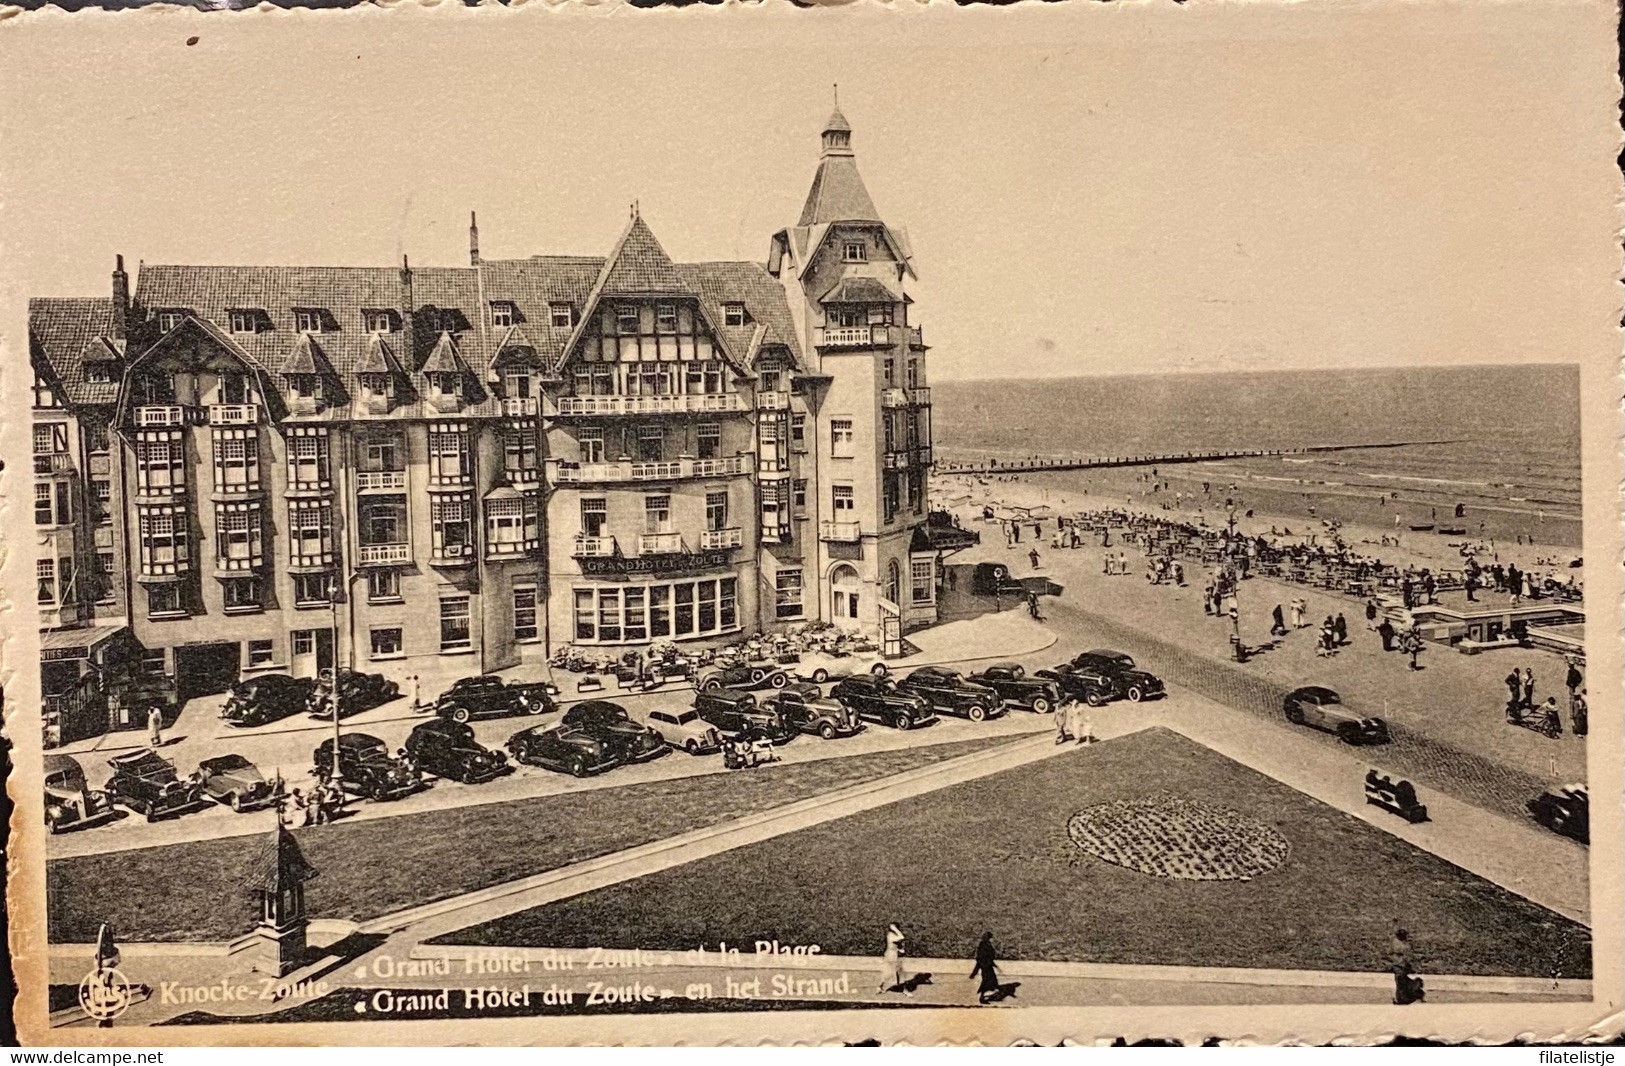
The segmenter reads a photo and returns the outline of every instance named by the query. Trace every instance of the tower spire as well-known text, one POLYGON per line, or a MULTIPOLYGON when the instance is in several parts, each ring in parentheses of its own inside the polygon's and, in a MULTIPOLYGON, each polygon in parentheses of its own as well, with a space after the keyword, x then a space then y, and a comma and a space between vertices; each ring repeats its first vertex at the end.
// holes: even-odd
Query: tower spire
POLYGON ((471 218, 469 230, 470 260, 470 266, 477 266, 481 263, 477 220, 477 213, 471 210, 471 218))

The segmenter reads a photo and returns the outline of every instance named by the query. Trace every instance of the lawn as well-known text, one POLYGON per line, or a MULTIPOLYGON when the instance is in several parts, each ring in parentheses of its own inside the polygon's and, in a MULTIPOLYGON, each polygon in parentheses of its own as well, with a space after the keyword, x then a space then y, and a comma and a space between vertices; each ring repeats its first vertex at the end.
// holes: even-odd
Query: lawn
MULTIPOLYGON (((308 885, 307 902, 312 917, 362 919, 528 876, 1009 742, 1007 736, 986 738, 760 768, 749 772, 705 775, 297 830, 297 840, 320 876, 308 885)), ((95 941, 100 922, 109 922, 120 941, 220 941, 252 930, 256 910, 240 884, 261 838, 247 835, 48 862, 49 936, 56 943, 95 941)))
POLYGON ((1009 959, 1363 971, 1382 970, 1396 919, 1412 931, 1420 969, 1434 973, 1583 977, 1591 975, 1589 930, 1179 736, 1161 729, 1150 730, 800 831, 441 937, 455 944, 688 948, 696 944, 776 939, 786 944, 818 944, 825 953, 878 955, 886 923, 896 920, 908 935, 908 953, 921 957, 966 957, 984 930, 992 931, 1009 959), (1084 807, 1163 794, 1235 812, 1283 835, 1290 849, 1278 866, 1249 880, 1182 880, 1153 876, 1094 858, 1068 837, 1068 820, 1084 807))

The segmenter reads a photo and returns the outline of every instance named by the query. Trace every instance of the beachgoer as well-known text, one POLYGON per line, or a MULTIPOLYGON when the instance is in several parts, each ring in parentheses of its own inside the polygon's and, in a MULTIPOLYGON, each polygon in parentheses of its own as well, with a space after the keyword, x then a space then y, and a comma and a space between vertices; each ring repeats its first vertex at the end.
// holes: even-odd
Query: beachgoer
POLYGON ((1344 615, 1340 611, 1336 616, 1333 623, 1337 645, 1343 645, 1348 642, 1347 633, 1347 623, 1344 615))
POLYGON ((1036 592, 1029 590, 1027 593, 1027 601, 1029 613, 1032 618, 1036 620, 1041 620, 1038 597, 1036 592))
POLYGON ((150 708, 147 720, 149 735, 149 746, 154 749, 162 747, 163 743, 162 733, 163 723, 162 709, 154 703, 150 708))
POLYGON ((1031 565, 1034 570, 1038 569, 1040 565, 1040 554, 1035 546, 1029 552, 1029 557, 1031 561, 1031 565))
POLYGON ((1588 707, 1584 689, 1571 696, 1570 707, 1572 731, 1576 737, 1585 737, 1588 732, 1588 707))
POLYGON ((1283 616, 1283 610, 1282 605, 1278 604, 1273 608, 1272 617, 1272 624, 1270 632, 1272 636, 1282 636, 1286 635, 1287 631, 1283 616))
POLYGON ((1541 707, 1541 722, 1544 730, 1549 737, 1556 738, 1561 736, 1562 730, 1558 704, 1556 696, 1550 696, 1541 707))
POLYGON ((1523 672, 1521 705, 1523 709, 1529 710, 1534 708, 1534 694, 1535 682, 1532 668, 1526 667, 1523 672))
POLYGON ((1523 709, 1520 695, 1521 685, 1521 680, 1518 669, 1514 667, 1504 680, 1509 692, 1506 715, 1509 722, 1516 722, 1519 718, 1519 712, 1523 709))
POLYGON ((1397 1006, 1423 1001, 1425 993, 1422 980, 1414 976, 1414 957, 1407 931, 1400 926, 1395 932, 1389 955, 1390 969, 1395 979, 1395 989, 1393 1001, 1397 1006))
POLYGON ((978 993, 979 1002, 984 1004, 999 994, 999 985, 996 970, 996 954, 991 932, 985 932, 977 946, 973 955, 974 967, 969 975, 969 979, 981 978, 978 993))
MULTIPOLYGON (((885 936, 885 948, 881 959, 880 982, 877 992, 884 993, 897 989, 905 984, 903 969, 900 958, 903 944, 906 938, 895 923, 890 923, 887 928, 885 936)), ((905 995, 913 996, 912 990, 904 988, 905 995)))
POLYGON ((1419 654, 1422 649, 1423 643, 1418 626, 1413 625, 1405 634, 1403 650, 1410 656, 1409 668, 1413 671, 1422 669, 1418 661, 1419 654))
POLYGON ((1373 631, 1378 627, 1376 621, 1378 616, 1379 604, 1377 598, 1372 596, 1367 599, 1365 606, 1365 614, 1368 630, 1373 631))
POLYGON ((1571 702, 1583 682, 1583 678, 1576 659, 1572 657, 1567 657, 1567 670, 1565 678, 1565 686, 1568 692, 1571 702))

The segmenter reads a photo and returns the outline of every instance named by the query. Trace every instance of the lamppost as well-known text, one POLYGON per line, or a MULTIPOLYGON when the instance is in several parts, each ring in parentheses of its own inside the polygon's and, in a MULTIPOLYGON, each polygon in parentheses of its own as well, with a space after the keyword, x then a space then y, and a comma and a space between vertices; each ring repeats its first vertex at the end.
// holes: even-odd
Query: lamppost
POLYGON ((1230 641, 1233 661, 1240 662, 1245 662, 1245 654, 1241 639, 1239 623, 1239 612, 1236 602, 1233 597, 1228 612, 1231 630, 1230 641))

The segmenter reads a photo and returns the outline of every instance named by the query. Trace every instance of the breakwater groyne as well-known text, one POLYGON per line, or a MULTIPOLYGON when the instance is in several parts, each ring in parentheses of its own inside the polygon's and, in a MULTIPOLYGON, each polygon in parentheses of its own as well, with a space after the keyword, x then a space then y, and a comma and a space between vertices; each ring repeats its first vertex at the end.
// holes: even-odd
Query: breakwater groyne
POLYGON ((1101 468, 1181 464, 1231 459, 1265 457, 1459 443, 1461 439, 1435 439, 1270 449, 1230 449, 1109 457, 1065 457, 1039 456, 1010 460, 988 459, 969 462, 939 461, 933 466, 937 473, 1004 474, 1101 468))

